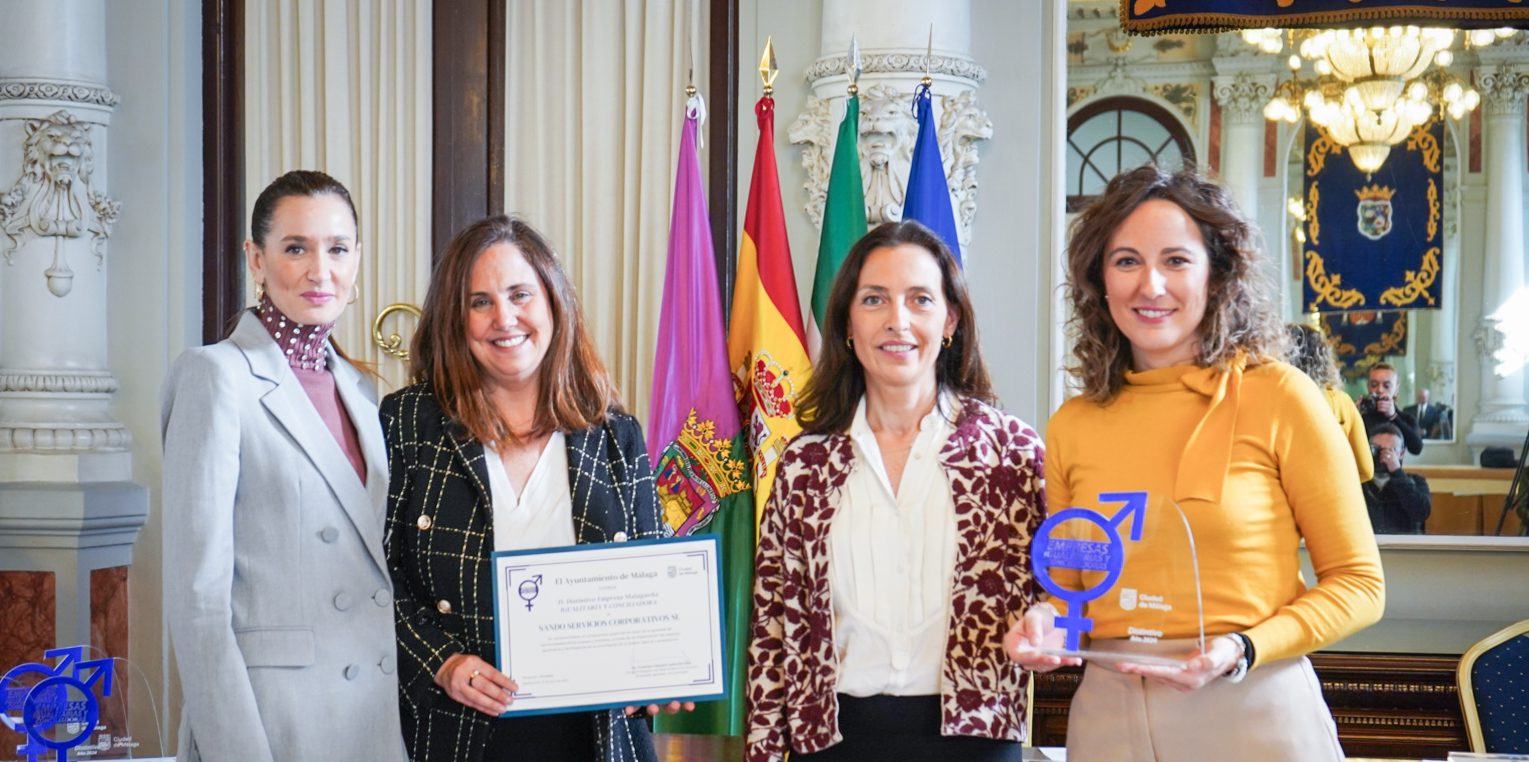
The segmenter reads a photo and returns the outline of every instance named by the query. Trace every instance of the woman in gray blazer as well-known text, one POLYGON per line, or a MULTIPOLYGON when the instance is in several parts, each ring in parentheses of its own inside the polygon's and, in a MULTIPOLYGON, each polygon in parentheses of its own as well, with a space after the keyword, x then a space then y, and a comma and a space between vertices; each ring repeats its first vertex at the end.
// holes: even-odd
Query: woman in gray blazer
POLYGON ((396 589, 402 716, 409 756, 418 762, 478 762, 482 760, 536 760, 540 762, 646 762, 656 758, 645 720, 619 710, 498 718, 513 700, 514 679, 496 670, 490 554, 506 550, 663 537, 651 470, 640 425, 620 409, 615 389, 586 334, 572 287, 546 240, 521 220, 496 215, 459 232, 436 265, 410 355, 416 383, 389 396, 381 405, 391 471, 386 547, 396 589))
POLYGON ((383 442, 370 385, 327 337, 354 293, 360 252, 354 206, 345 187, 321 172, 294 171, 275 180, 256 201, 244 253, 260 304, 242 314, 231 336, 215 345, 188 350, 175 362, 163 396, 166 608, 184 696, 178 759, 237 762, 335 759, 404 761, 398 710, 392 590, 382 550, 383 512, 388 476, 383 442))

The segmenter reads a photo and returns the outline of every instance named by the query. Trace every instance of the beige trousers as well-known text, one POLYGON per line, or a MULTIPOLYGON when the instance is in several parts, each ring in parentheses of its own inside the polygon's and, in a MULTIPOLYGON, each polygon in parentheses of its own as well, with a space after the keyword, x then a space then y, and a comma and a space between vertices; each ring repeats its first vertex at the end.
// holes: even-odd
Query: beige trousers
MULTIPOLYGON (((1069 711, 1067 738, 1068 762, 1342 762, 1344 756, 1337 739, 1335 726, 1310 661, 1303 657, 1256 666, 1239 684, 1217 679, 1198 690, 1186 693, 1090 662, 1069 711)), ((1181 654, 1193 651, 1193 641, 1166 641, 1152 645, 1122 641, 1094 641, 1093 649, 1181 654)))

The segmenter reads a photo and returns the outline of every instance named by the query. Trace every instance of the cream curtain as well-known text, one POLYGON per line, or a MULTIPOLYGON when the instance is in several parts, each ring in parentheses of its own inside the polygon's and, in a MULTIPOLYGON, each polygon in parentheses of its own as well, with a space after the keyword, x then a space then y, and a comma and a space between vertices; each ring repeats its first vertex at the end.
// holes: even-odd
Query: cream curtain
POLYGON ((561 256, 578 293, 594 341, 618 385, 628 409, 645 422, 649 405, 654 345, 662 296, 674 178, 688 69, 692 68, 704 96, 705 47, 701 42, 705 8, 700 0, 509 0, 507 18, 506 211, 521 215, 548 237, 561 256))
MULTIPOLYGON (((245 4, 245 78, 246 200, 251 207, 260 190, 279 174, 296 168, 326 171, 348 187, 358 210, 363 257, 358 279, 358 301, 347 309, 333 335, 349 355, 374 365, 383 378, 379 391, 387 392, 405 382, 404 363, 381 352, 371 339, 371 323, 383 306, 396 302, 423 303, 430 273, 431 145, 431 3, 412 0, 264 0, 245 4)), ((389 330, 412 336, 412 318, 389 320, 389 330)))

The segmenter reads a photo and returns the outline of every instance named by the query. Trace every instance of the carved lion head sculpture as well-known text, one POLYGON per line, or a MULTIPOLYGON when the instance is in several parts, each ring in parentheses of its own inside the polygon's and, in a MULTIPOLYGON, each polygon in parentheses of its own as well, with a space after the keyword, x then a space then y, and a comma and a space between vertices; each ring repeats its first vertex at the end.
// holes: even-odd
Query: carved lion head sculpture
POLYGON ((44 119, 27 121, 25 125, 24 154, 24 172, 35 181, 54 186, 68 186, 89 175, 91 164, 91 147, 86 125, 79 122, 70 114, 62 110, 44 119))

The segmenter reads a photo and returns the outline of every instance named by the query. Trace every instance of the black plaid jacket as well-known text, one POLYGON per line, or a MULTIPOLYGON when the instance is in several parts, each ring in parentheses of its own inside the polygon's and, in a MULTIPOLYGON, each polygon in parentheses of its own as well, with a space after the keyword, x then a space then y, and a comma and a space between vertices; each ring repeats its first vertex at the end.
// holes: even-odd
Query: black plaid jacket
MULTIPOLYGON (((384 546, 394 586, 402 726, 408 753, 415 762, 457 761, 474 762, 482 759, 494 719, 450 699, 432 680, 448 656, 465 651, 494 663, 493 603, 490 559, 493 548, 492 508, 483 446, 442 412, 428 383, 403 388, 386 398, 380 408, 391 472, 384 546)), ((660 537, 664 535, 641 428, 633 417, 613 411, 603 426, 565 434, 575 534, 579 544, 660 537)), ((614 710, 591 713, 597 747, 589 758, 603 762, 650 762, 655 758, 646 722, 614 710)))

